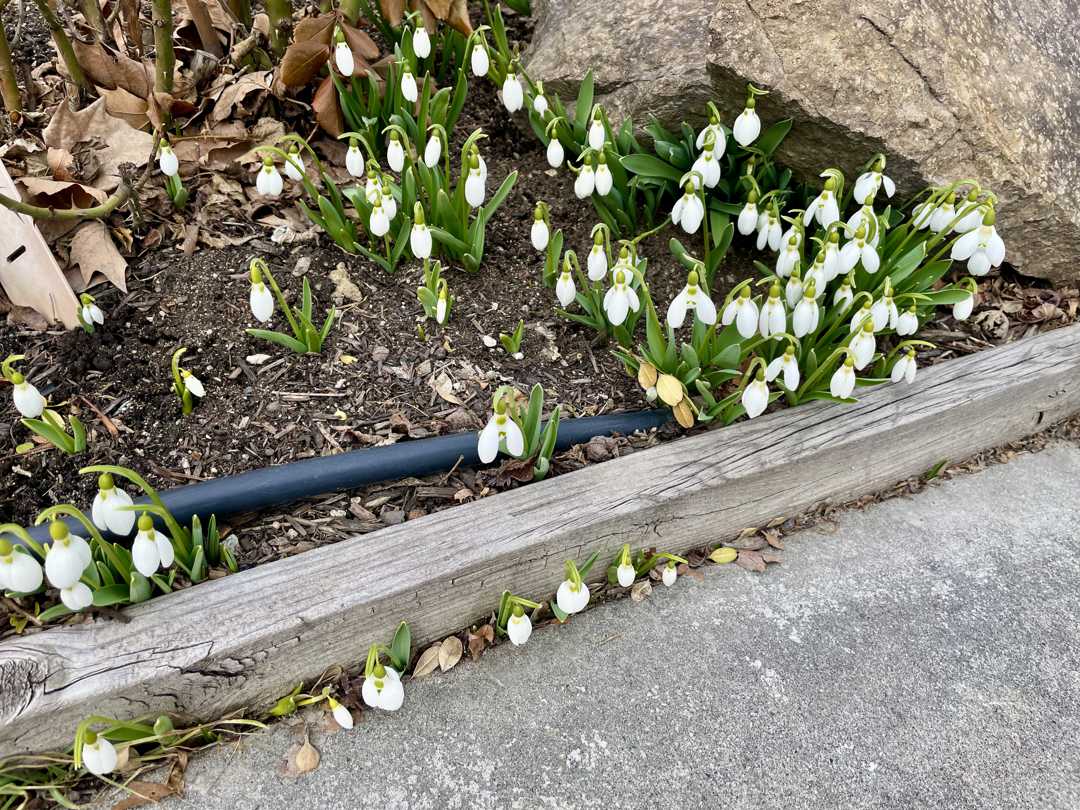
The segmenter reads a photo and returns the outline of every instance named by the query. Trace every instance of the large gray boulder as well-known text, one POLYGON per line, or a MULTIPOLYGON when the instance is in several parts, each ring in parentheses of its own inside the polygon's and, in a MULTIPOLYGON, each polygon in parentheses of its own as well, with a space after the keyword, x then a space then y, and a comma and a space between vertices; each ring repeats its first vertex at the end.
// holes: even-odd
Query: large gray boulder
POLYGON ((640 124, 653 114, 666 123, 702 120, 704 103, 712 98, 731 123, 743 104, 747 80, 772 92, 757 102, 764 123, 792 115, 796 122, 778 157, 802 175, 811 176, 829 166, 839 166, 849 177, 876 151, 889 156, 889 173, 906 194, 932 183, 974 177, 999 194, 998 224, 1008 246, 1007 261, 1029 274, 1060 282, 1080 280, 1080 6, 1076 0, 629 0, 534 0, 537 18, 533 42, 524 59, 529 75, 562 92, 572 93, 587 70, 593 68, 600 100, 616 115, 632 114, 640 124))

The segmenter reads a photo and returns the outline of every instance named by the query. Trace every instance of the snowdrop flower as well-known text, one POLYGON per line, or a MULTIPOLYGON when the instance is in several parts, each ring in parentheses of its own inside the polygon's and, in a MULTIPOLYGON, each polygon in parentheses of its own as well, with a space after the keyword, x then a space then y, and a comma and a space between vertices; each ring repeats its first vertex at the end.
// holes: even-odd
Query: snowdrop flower
POLYGON ((848 274, 861 260, 863 268, 869 273, 874 275, 880 267, 880 258, 874 245, 868 242, 866 238, 866 230, 864 226, 860 226, 856 233, 854 238, 847 242, 840 251, 840 271, 848 274))
POLYGON ((294 144, 289 148, 288 159, 284 163, 284 172, 287 177, 294 181, 300 182, 304 176, 305 165, 298 146, 294 144))
POLYGON ((928 201, 915 205, 912 215, 912 220, 913 226, 919 230, 924 230, 929 227, 937 208, 928 201))
POLYGON ((45 573, 50 584, 59 589, 68 588, 78 582, 87 566, 91 565, 92 557, 90 546, 84 538, 71 534, 63 521, 55 520, 50 524, 50 536, 52 541, 45 556, 45 573))
POLYGON ((365 174, 364 158, 354 138, 350 143, 346 156, 345 162, 348 173, 354 177, 361 177, 365 174))
POLYGON ((825 252, 823 248, 817 255, 813 263, 807 271, 804 278, 804 287, 809 286, 812 282, 815 286, 816 296, 824 294, 827 285, 825 268, 824 264, 825 252))
POLYGON ((892 179, 884 175, 885 165, 885 157, 879 155, 872 168, 858 177, 853 190, 853 198, 860 205, 872 204, 879 190, 883 185, 887 197, 891 198, 895 193, 895 185, 892 179))
POLYGON ((674 585, 677 579, 677 569, 675 563, 669 560, 662 573, 662 582, 666 587, 670 587, 674 585))
POLYGON ((565 157, 565 152, 563 146, 556 136, 552 135, 548 144, 546 152, 546 157, 549 165, 553 168, 559 168, 563 164, 565 157))
POLYGON ((861 371, 871 362, 876 351, 876 344, 873 322, 868 320, 852 339, 849 345, 855 368, 861 371))
POLYGON ((948 198, 934 210, 929 222, 930 229, 936 233, 940 233, 950 227, 955 216, 955 194, 950 194, 948 198))
POLYGON ((804 290, 804 286, 798 269, 795 269, 787 281, 785 288, 785 297, 788 308, 793 310, 803 298, 804 290))
POLYGON ((846 399, 850 397, 854 389, 856 382, 856 376, 854 368, 854 361, 850 353, 833 374, 830 381, 830 392, 832 396, 841 399, 846 399))
POLYGON ((481 461, 486 464, 492 462, 498 454, 501 444, 505 442, 506 451, 510 456, 519 457, 524 453, 524 439, 520 426, 508 415, 504 397, 499 397, 495 404, 493 414, 484 428, 479 434, 478 447, 478 454, 481 461))
POLYGON ((409 69, 406 67, 401 77, 400 83, 400 87, 402 95, 406 100, 412 103, 416 102, 418 98, 418 88, 415 78, 409 69))
POLYGON ((827 228, 832 224, 840 220, 840 214, 835 192, 836 182, 833 177, 828 177, 821 192, 810 204, 805 211, 803 217, 803 226, 808 226, 812 220, 816 219, 822 228, 827 228))
POLYGON ((595 191, 599 196, 604 197, 610 193, 613 185, 613 176, 608 166, 605 154, 601 153, 599 156, 595 172, 595 191))
POLYGON ((532 103, 533 109, 542 119, 547 112, 549 105, 545 95, 541 89, 534 97, 532 103))
POLYGON ((622 324, 630 311, 637 312, 640 308, 640 303, 637 293, 627 282, 627 271, 617 270, 614 274, 614 283, 605 295, 603 306, 611 326, 618 326, 622 324))
POLYGON ((13 385, 13 402, 17 410, 24 418, 35 419, 40 417, 46 406, 46 401, 35 386, 27 382, 20 372, 15 371, 11 373, 8 379, 13 385))
POLYGON ((77 612, 85 609, 93 604, 93 594, 90 588, 85 584, 80 581, 67 588, 60 589, 61 602, 72 612, 77 612))
MULTIPOLYGON (((757 205, 757 193, 751 192, 744 206, 737 219, 737 228, 740 234, 745 236, 753 233, 760 221, 757 205)), ((759 237, 759 244, 763 241, 759 235, 759 237)))
POLYGON ((501 97, 503 104, 509 113, 513 113, 518 111, 522 108, 524 99, 522 86, 514 72, 508 72, 503 83, 501 91, 501 97))
POLYGON ((903 380, 908 383, 914 382, 916 374, 916 357, 915 350, 909 348, 895 363, 892 369, 891 378, 892 382, 897 383, 903 380))
POLYGON ((776 212, 769 208, 768 212, 763 212, 758 221, 758 230, 757 249, 762 250, 767 246, 774 251, 780 250, 782 242, 782 230, 776 212))
POLYGON ((101 530, 123 537, 129 535, 135 523, 135 512, 122 508, 133 506, 133 500, 127 492, 117 487, 112 474, 104 473, 98 479, 99 489, 92 503, 91 516, 93 523, 101 530))
POLYGON ((899 315, 897 308, 891 295, 886 294, 874 302, 871 307, 871 316, 874 332, 880 331, 886 328, 895 328, 899 315))
POLYGON ((578 199, 585 199, 592 195, 595 188, 595 173, 593 168, 590 164, 586 163, 581 166, 574 184, 574 191, 578 199))
POLYGON ((912 305, 909 309, 899 315, 895 328, 897 334, 901 336, 906 336, 914 334, 917 330, 919 324, 915 305, 912 305))
POLYGON ((369 170, 366 177, 364 193, 365 193, 365 198, 369 204, 373 206, 382 199, 382 182, 378 173, 373 170, 369 170))
MULTIPOLYGON (((839 233, 835 230, 830 233, 824 249, 824 282, 828 283, 834 280, 841 272, 841 267, 839 241, 839 233)), ((820 291, 824 293, 824 288, 820 291)))
POLYGON ((599 281, 603 280, 607 273, 608 265, 607 253, 604 246, 604 238, 602 233, 598 230, 594 238, 594 243, 587 258, 587 272, 588 278, 592 281, 599 281))
POLYGON ((794 334, 798 339, 815 331, 819 325, 820 315, 819 306, 816 299, 814 282, 810 281, 805 285, 803 297, 794 308, 792 319, 792 325, 794 334))
MULTIPOLYGON (((708 140, 704 149, 692 166, 691 171, 700 175, 706 188, 714 188, 718 183, 721 177, 721 167, 715 155, 713 140, 708 140)), ((745 231, 739 230, 744 235, 748 235, 752 230, 752 226, 750 230, 745 231)))
POLYGON ((880 226, 876 214, 871 206, 863 206, 856 211, 847 221, 845 225, 845 232, 849 238, 862 227, 868 236, 868 242, 876 248, 880 239, 880 226))
POLYGON ((723 127, 715 115, 711 115, 709 124, 701 130, 696 139, 696 146, 699 150, 705 148, 708 141, 711 136, 714 145, 712 148, 715 156, 718 160, 726 152, 726 135, 723 127))
POLYGON ((390 225, 389 219, 380 199, 375 202, 370 215, 369 224, 369 229, 372 235, 376 237, 381 237, 388 233, 390 225))
POLYGON ((771 382, 777 379, 782 373, 784 386, 791 391, 797 390, 800 382, 800 369, 795 354, 794 344, 789 344, 784 354, 772 360, 768 365, 766 371, 766 381, 771 382))
POLYGON ((544 251, 547 247, 550 235, 548 224, 545 217, 546 209, 545 204, 541 202, 536 205, 530 236, 533 247, 538 251, 544 251))
POLYGON ((399 136, 396 130, 391 130, 389 137, 387 148, 387 162, 393 172, 400 173, 404 167, 405 157, 405 152, 399 136))
POLYGON ((777 277, 785 278, 798 271, 801 261, 800 245, 798 237, 793 233, 786 241, 784 248, 778 255, 775 268, 777 277))
POLYGON ((567 614, 575 614, 585 610, 591 595, 588 587, 582 581, 567 579, 560 584, 556 596, 556 602, 560 610, 567 614))
POLYGON ((159 141, 159 152, 158 161, 160 170, 165 176, 172 177, 177 175, 178 171, 178 158, 172 149, 168 141, 164 138, 159 141))
POLYGON ((328 704, 333 718, 339 727, 345 730, 351 730, 354 726, 354 721, 351 713, 349 709, 331 697, 328 697, 328 704))
MULTIPOLYGON (((699 285, 699 277, 696 271, 692 270, 688 273, 687 284, 671 303, 667 313, 667 324, 676 329, 682 327, 687 311, 692 309, 697 319, 707 326, 715 323, 717 319, 716 307, 709 296, 699 285)), ((753 319, 750 330, 753 335, 757 315, 755 306, 752 301, 749 305, 754 308, 753 319)))
POLYGON ((471 55, 471 69, 475 77, 482 77, 488 74, 490 63, 486 43, 482 37, 475 40, 471 55))
POLYGON ((81 321, 85 324, 91 325, 95 324, 102 325, 104 322, 104 314, 89 294, 83 293, 80 297, 80 302, 81 306, 80 311, 81 321))
POLYGON ((112 743, 103 736, 99 735, 92 731, 88 730, 85 735, 81 751, 82 762, 88 770, 95 775, 102 776, 111 772, 116 768, 118 760, 117 752, 112 743))
POLYGON ((363 700, 369 707, 381 709, 387 711, 397 711, 403 703, 403 687, 401 683, 399 674, 391 667, 385 667, 381 663, 377 663, 371 675, 364 679, 361 692, 363 700))
POLYGON ((760 368, 755 379, 744 387, 741 398, 741 402, 749 419, 755 418, 765 411, 769 402, 769 390, 765 380, 765 374, 760 368))
POLYGON ((274 163, 272 158, 267 157, 263 159, 263 165, 257 176, 256 183, 256 187, 258 192, 265 197, 276 198, 282 193, 283 187, 283 180, 274 163))
POLYGON ((36 559, 29 554, 16 551, 15 547, 10 542, 0 538, 0 591, 7 590, 19 593, 31 593, 37 590, 43 583, 43 574, 41 566, 36 559))
POLYGON ((431 53, 432 46, 430 37, 425 27, 422 25, 414 30, 412 41, 413 51, 415 55, 421 59, 426 59, 431 53))
POLYGON ((975 297, 973 293, 966 298, 954 304, 952 310, 953 316, 956 320, 961 321, 966 320, 972 313, 975 303, 975 297))
POLYGON ((350 77, 354 74, 355 68, 355 63, 352 51, 345 39, 343 32, 337 27, 335 34, 334 62, 340 74, 345 77, 350 77))
POLYGON ((587 138, 588 143, 591 148, 597 151, 601 151, 604 146, 606 138, 606 133, 599 107, 594 110, 593 117, 588 131, 587 138))
POLYGON ((984 203, 975 204, 978 202, 978 194, 973 188, 967 197, 965 208, 969 210, 958 220, 953 229, 954 233, 966 233, 973 230, 981 225, 985 216, 989 212, 989 207, 984 203))
POLYGON ((188 370, 181 370, 181 375, 185 389, 193 396, 201 398, 205 397, 205 389, 201 380, 188 370))
POLYGON ((632 586, 636 578, 636 572, 634 566, 626 563, 622 563, 617 568, 617 578, 618 584, 622 587, 627 588, 632 586))
POLYGON ((431 258, 433 244, 431 232, 426 224, 423 209, 420 203, 416 202, 414 206, 414 219, 410 234, 410 248, 414 257, 421 260, 431 258))
POLYGON ((382 191, 382 195, 381 205, 388 221, 392 222, 396 216, 397 212, 397 201, 393 196, 390 183, 386 182, 383 186, 382 191))
POLYGON ((747 100, 745 108, 737 118, 732 128, 733 137, 741 146, 746 147, 755 141, 761 132, 761 122, 755 110, 756 103, 752 94, 747 100))
POLYGON ((448 318, 449 312, 448 285, 443 279, 439 287, 439 292, 436 307, 436 320, 438 324, 445 325, 448 318))
POLYGON ((429 136, 425 147, 423 161, 428 168, 434 168, 438 165, 442 155, 442 141, 440 136, 436 133, 429 136))
POLYGON ((724 309, 721 321, 723 326, 728 326, 734 322, 737 330, 741 337, 748 339, 754 335, 759 325, 759 312, 758 307, 751 297, 751 291, 749 285, 742 287, 739 295, 728 302, 724 309))
POLYGON ((786 328, 786 312, 780 296, 780 289, 778 284, 774 283, 770 289, 769 295, 765 303, 761 308, 758 326, 759 332, 762 337, 767 338, 783 333, 786 328))
POLYGON ((872 305, 870 301, 865 301, 859 311, 853 313, 850 323, 849 330, 850 334, 862 328, 868 322, 873 324, 872 309, 872 305))
POLYGON ((845 309, 853 303, 854 297, 850 282, 847 278, 841 284, 834 293, 833 302, 834 306, 838 306, 845 309))
POLYGON ((953 244, 950 255, 953 260, 967 260, 967 269, 974 276, 982 276, 987 274, 991 268, 999 266, 1005 258, 1005 244, 996 231, 995 222, 996 214, 990 209, 984 216, 982 225, 958 238, 953 244))
POLYGON ((132 545, 132 561, 139 573, 148 578, 156 572, 159 567, 169 568, 174 560, 174 552, 172 544, 168 537, 155 529, 152 518, 145 513, 138 518, 138 531, 132 545))
POLYGON ((473 209, 478 208, 483 205, 486 192, 484 178, 480 166, 478 157, 474 156, 472 161, 472 165, 465 186, 465 196, 468 203, 473 209))
POLYGON ((563 266, 556 283, 555 292, 558 300, 563 308, 567 307, 576 299, 576 286, 572 276, 569 262, 564 260, 563 266))
POLYGON ((519 605, 515 605, 511 615, 507 621, 507 626, 506 628, 509 639, 515 646, 520 646, 526 643, 530 637, 533 629, 530 618, 524 613, 524 609, 519 605))
POLYGON ((671 214, 672 223, 678 225, 687 233, 691 235, 697 232, 705 216, 704 204, 697 193, 693 182, 686 182, 684 194, 674 205, 671 214))

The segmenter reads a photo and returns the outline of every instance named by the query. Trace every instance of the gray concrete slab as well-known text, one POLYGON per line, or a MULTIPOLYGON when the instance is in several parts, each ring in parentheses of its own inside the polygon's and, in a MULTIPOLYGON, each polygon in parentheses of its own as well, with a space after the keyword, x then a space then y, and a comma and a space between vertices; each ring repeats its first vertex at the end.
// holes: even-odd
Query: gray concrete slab
POLYGON ((312 736, 323 757, 319 770, 293 781, 278 772, 293 737, 284 726, 192 760, 185 799, 171 805, 192 810, 458 808, 1076 808, 1080 800, 1080 448, 1062 445, 936 486, 914 498, 893 500, 842 516, 835 531, 809 530, 789 539, 784 563, 759 576, 732 566, 710 569, 703 584, 687 578, 638 605, 627 599, 589 611, 564 627, 543 629, 521 650, 504 645, 448 674, 407 684, 405 708, 393 715, 367 714, 352 732, 312 736))

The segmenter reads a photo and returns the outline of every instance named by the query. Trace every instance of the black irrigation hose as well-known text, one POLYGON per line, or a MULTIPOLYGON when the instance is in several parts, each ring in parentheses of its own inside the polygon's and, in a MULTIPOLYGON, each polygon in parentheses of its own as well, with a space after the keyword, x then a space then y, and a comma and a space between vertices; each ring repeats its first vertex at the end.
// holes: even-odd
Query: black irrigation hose
MULTIPOLYGON (((477 450, 477 433, 470 432, 410 441, 288 463, 178 487, 160 493, 161 500, 181 525, 187 525, 195 514, 205 521, 214 514, 221 518, 240 513, 258 511, 282 504, 336 491, 359 488, 373 483, 420 476, 451 469, 458 463, 467 466, 480 466, 477 450)), ((595 437, 617 433, 625 435, 662 426, 671 419, 671 413, 665 408, 609 415, 560 420, 556 446, 558 450, 586 442, 595 437)), ((47 523, 29 529, 30 535, 41 543, 49 540, 47 523)), ((74 518, 64 518, 72 532, 84 535, 86 530, 74 518)))

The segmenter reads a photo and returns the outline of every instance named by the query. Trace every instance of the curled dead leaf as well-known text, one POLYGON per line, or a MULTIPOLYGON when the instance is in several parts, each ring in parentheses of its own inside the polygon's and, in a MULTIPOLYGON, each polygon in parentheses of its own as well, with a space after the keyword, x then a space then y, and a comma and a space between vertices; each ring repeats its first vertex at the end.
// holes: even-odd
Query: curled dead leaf
POLYGON ((726 564, 735 561, 739 553, 736 549, 728 547, 718 547, 711 552, 707 557, 713 562, 719 564, 726 564))
POLYGON ((759 551, 747 550, 739 550, 737 553, 736 564, 745 569, 755 572, 761 573, 765 571, 767 566, 765 561, 759 551))
POLYGON ((681 382, 674 376, 667 374, 660 374, 655 384, 660 399, 666 404, 670 406, 674 406, 680 403, 684 398, 684 390, 681 382))
POLYGON ((338 16, 332 12, 312 17, 305 17, 298 22, 294 29, 293 39, 294 43, 308 40, 320 42, 328 47, 332 43, 334 26, 338 16))
POLYGON ((292 764, 293 768, 297 774, 309 773, 317 768, 320 762, 320 755, 318 751, 311 743, 307 735, 305 734, 304 742, 294 755, 292 764))
POLYGON ((356 72, 361 73, 365 71, 369 63, 379 58, 381 52, 379 47, 371 37, 364 31, 358 28, 342 23, 340 27, 351 50, 358 59, 356 72))
POLYGON ((637 602, 642 602, 651 595, 653 589, 651 583, 647 580, 641 580, 633 585, 630 593, 632 601, 637 602))
POLYGON ((316 120, 323 130, 333 137, 341 135, 344 130, 343 115, 340 106, 337 93, 331 77, 327 76, 321 83, 313 96, 312 107, 316 114, 316 120))
POLYGON ((638 370, 637 379, 640 386, 644 389, 648 389, 657 385, 658 376, 658 372, 655 366, 646 361, 641 363, 638 370))
POLYGON ((455 636, 450 636, 441 643, 438 656, 440 669, 444 672, 448 671, 458 664, 463 654, 463 645, 460 639, 455 636))
POLYGON ((684 399, 671 409, 676 420, 685 430, 693 427, 695 420, 693 412, 687 400, 684 399))
POLYGON ((328 45, 313 39, 306 40, 295 40, 287 48, 281 62, 279 74, 282 81, 287 87, 294 88, 305 86, 316 76, 329 57, 330 49, 328 45))
POLYGON ((434 644, 422 652, 418 657, 412 673, 412 678, 420 678, 431 674, 439 665, 439 661, 441 648, 441 644, 434 644))

